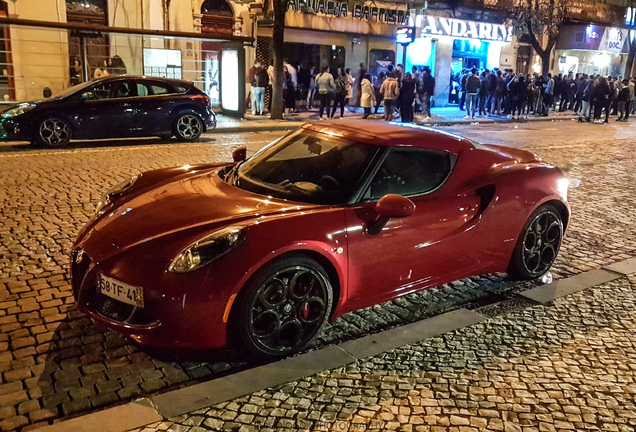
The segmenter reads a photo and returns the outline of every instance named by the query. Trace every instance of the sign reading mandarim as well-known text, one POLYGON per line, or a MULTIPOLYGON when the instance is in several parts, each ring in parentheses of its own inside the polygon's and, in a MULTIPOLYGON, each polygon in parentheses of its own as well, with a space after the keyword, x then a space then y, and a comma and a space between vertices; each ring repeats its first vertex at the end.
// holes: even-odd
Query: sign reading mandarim
POLYGON ((302 12, 308 14, 321 14, 334 17, 351 18, 356 19, 382 22, 392 24, 402 25, 408 22, 409 12, 406 8, 402 9, 395 9, 388 7, 378 7, 374 3, 369 5, 363 4, 349 4, 345 1, 323 0, 287 0, 287 10, 302 12))
POLYGON ((486 41, 494 41, 511 42, 513 34, 513 26, 507 27, 503 25, 469 21, 459 19, 431 16, 424 16, 416 20, 417 26, 421 28, 421 35, 442 36, 448 36, 458 38, 480 39, 486 41))

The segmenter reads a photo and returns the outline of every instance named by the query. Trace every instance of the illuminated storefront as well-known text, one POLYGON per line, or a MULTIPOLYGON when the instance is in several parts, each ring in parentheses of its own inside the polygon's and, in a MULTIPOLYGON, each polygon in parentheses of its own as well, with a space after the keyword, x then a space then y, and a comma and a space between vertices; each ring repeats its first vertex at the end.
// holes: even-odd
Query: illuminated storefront
MULTIPOLYGON (((514 55, 512 42, 514 38, 512 27, 501 24, 479 22, 433 15, 418 15, 409 22, 416 27, 417 39, 406 48, 406 71, 411 71, 412 67, 429 67, 436 80, 435 102, 436 106, 447 106, 453 79, 457 79, 463 69, 477 68, 482 69, 507 68, 511 66, 514 55)), ((403 59, 403 49, 402 45, 398 49, 398 59, 403 59)))
POLYGON ((608 27, 593 25, 579 25, 577 26, 569 26, 563 29, 556 46, 557 66, 553 69, 558 69, 558 73, 566 74, 571 72, 575 73, 596 74, 618 76, 623 74, 625 62, 627 57, 629 44, 625 42, 629 35, 629 30, 613 27, 608 27))

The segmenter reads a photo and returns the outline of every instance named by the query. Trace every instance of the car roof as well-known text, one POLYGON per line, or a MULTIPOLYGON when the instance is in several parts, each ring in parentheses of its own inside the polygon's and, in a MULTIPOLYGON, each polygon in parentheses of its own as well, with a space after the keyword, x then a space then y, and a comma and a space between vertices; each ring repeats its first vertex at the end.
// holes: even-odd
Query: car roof
POLYGON ((472 142, 457 135, 409 123, 405 123, 365 120, 344 120, 335 122, 313 122, 304 124, 302 128, 316 132, 339 136, 348 140, 381 146, 408 146, 446 150, 458 154, 464 150, 474 148, 472 142))
POLYGON ((160 77, 151 76, 129 75, 116 75, 114 76, 103 77, 92 80, 94 82, 99 82, 115 80, 122 79, 134 79, 142 81, 145 80, 149 80, 158 82, 162 82, 174 85, 179 85, 189 87, 193 86, 193 82, 182 80, 172 79, 160 77))

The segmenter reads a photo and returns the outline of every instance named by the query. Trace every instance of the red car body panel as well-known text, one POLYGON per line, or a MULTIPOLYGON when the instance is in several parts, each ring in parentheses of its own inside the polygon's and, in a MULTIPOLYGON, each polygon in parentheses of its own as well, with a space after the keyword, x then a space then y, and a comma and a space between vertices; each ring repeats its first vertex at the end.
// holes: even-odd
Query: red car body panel
POLYGON ((108 206, 80 232, 73 249, 72 273, 74 293, 80 309, 97 321, 146 345, 160 347, 205 349, 226 347, 229 343, 227 322, 223 318, 236 295, 263 266, 285 253, 302 253, 316 259, 328 272, 335 290, 332 320, 345 313, 470 275, 506 270, 521 229, 532 212, 543 203, 552 202, 561 212, 567 224, 570 209, 558 188, 558 181, 564 178, 560 170, 543 163, 530 152, 498 146, 479 146, 456 136, 420 128, 376 122, 341 121, 336 124, 306 124, 304 128, 382 147, 408 146, 445 150, 456 156, 456 163, 444 184, 431 193, 411 198, 416 210, 410 217, 390 220, 378 235, 370 235, 367 230, 376 217, 373 203, 355 203, 337 206, 306 204, 263 196, 232 186, 221 179, 218 172, 225 163, 156 170, 144 174, 127 194, 108 206), (246 226, 245 241, 229 253, 198 270, 182 274, 167 272, 171 260, 189 245, 215 230, 232 225, 246 226), (96 277, 99 273, 134 286, 143 287, 145 302, 143 323, 131 325, 105 316, 95 306, 96 277), (90 259, 76 260, 80 249, 90 259))

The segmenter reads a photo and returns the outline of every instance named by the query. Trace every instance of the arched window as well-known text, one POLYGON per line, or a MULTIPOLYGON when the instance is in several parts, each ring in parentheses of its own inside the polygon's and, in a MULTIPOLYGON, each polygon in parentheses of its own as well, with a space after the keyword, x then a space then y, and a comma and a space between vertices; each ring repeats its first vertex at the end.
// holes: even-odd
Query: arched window
POLYGON ((233 11, 229 3, 225 0, 205 0, 201 7, 201 13, 205 15, 226 16, 233 17, 233 11))
POLYGON ((229 35, 233 34, 234 15, 231 5, 225 0, 205 0, 201 7, 201 29, 202 33, 229 35))

